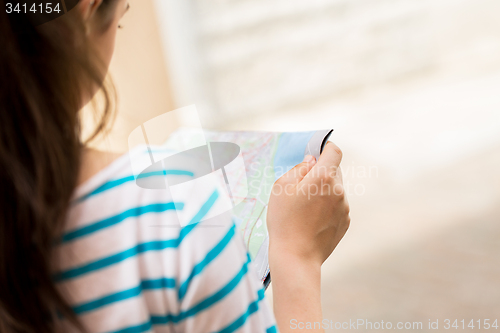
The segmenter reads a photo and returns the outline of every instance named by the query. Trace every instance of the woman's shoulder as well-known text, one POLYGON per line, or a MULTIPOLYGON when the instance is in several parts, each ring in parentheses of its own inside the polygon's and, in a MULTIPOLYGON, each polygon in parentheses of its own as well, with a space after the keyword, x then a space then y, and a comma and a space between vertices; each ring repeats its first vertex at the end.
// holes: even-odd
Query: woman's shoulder
MULTIPOLYGON (((196 161, 183 163, 182 167, 175 170, 169 170, 161 163, 155 163, 150 160, 151 151, 160 152, 165 156, 177 153, 162 147, 146 147, 140 146, 120 154, 89 149, 84 150, 82 160, 78 183, 73 195, 72 204, 80 203, 94 197, 106 198, 110 195, 115 198, 122 196, 130 198, 147 195, 157 196, 170 191, 155 191, 167 188, 167 181, 175 179, 174 183, 181 183, 189 181, 194 176, 193 169, 196 161)), ((182 186, 187 190, 190 186, 182 186)))
MULTIPOLYGON (((69 245, 76 243, 96 243, 98 239, 113 240, 118 243, 131 242, 126 246, 133 247, 135 243, 145 239, 154 240, 178 237, 183 227, 203 221, 220 214, 222 211, 221 188, 209 182, 193 182, 194 178, 192 173, 166 169, 154 171, 147 170, 138 174, 132 160, 150 152, 138 149, 118 157, 96 172, 77 187, 71 200, 63 235, 63 243, 69 245), (175 186, 167 186, 169 176, 177 177, 175 186), (147 177, 153 180, 145 185, 140 180, 147 177)), ((230 217, 222 219, 226 222, 231 221, 230 217)), ((90 162, 96 165, 100 162, 90 162)))
MULTIPOLYGON (((225 190, 216 179, 209 179, 195 176, 197 161, 184 161, 181 165, 171 166, 165 165, 160 158, 157 164, 149 159, 152 148, 144 147, 138 147, 122 155, 110 154, 94 151, 87 151, 84 156, 81 175, 81 182, 75 190, 72 198, 69 217, 71 223, 86 223, 82 220, 102 218, 132 209, 148 211, 158 206, 173 206, 182 225, 191 223, 195 220, 199 222, 200 214, 207 218, 229 210, 228 203, 224 195, 225 190)), ((163 155, 176 154, 161 147, 152 147, 157 150, 152 152, 159 157, 158 150, 162 149, 163 155)))
POLYGON ((124 161, 125 153, 118 153, 101 151, 90 148, 84 148, 82 152, 81 162, 77 185, 77 191, 81 188, 89 187, 88 183, 94 183, 98 180, 94 180, 94 178, 102 178, 103 174, 109 173, 107 169, 116 169, 116 166, 124 167, 125 165, 124 161))

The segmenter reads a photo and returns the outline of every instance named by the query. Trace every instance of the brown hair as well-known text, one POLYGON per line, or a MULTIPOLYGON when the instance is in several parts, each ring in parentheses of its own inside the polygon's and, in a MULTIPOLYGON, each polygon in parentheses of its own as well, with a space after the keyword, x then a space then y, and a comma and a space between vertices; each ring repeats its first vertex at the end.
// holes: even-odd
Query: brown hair
MULTIPOLYGON (((68 14, 38 28, 33 27, 29 20, 18 15, 14 22, 11 15, 0 9, 0 113, 0 198, 1 202, 0 239, 0 331, 12 333, 53 332, 57 316, 62 316, 80 331, 85 330, 52 279, 54 266, 53 257, 53 244, 60 235, 73 191, 76 186, 79 170, 81 152, 83 145, 80 140, 80 124, 78 112, 84 102, 84 98, 93 95, 97 87, 102 86, 106 70, 98 59, 86 37, 83 23, 68 14)), ((104 106, 94 137, 104 128, 112 113, 113 97, 109 89, 103 86, 104 106)), ((0 0, 0 7, 5 8, 6 0, 0 0)), ((106 11, 117 6, 105 5, 106 11)), ((117 0, 104 0, 105 4, 117 0)))

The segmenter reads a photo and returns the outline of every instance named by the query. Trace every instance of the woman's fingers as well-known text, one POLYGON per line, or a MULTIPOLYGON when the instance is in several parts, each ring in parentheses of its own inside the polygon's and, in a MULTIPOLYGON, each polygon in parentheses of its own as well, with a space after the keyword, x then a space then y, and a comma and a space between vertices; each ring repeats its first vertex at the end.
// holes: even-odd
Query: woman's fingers
POLYGON ((322 184, 327 183, 331 184, 334 183, 338 183, 342 184, 342 179, 340 172, 340 165, 342 158, 342 152, 338 146, 331 142, 328 142, 320 156, 319 160, 309 173, 303 179, 309 182, 321 182, 322 184))
POLYGON ((317 164, 317 165, 322 167, 329 168, 336 172, 339 168, 343 155, 341 149, 332 142, 329 141, 324 148, 322 153, 317 164))
POLYGON ((296 184, 300 182, 309 172, 313 168, 316 163, 316 158, 310 155, 306 155, 302 163, 298 164, 279 179, 278 182, 282 183, 291 184, 296 184))

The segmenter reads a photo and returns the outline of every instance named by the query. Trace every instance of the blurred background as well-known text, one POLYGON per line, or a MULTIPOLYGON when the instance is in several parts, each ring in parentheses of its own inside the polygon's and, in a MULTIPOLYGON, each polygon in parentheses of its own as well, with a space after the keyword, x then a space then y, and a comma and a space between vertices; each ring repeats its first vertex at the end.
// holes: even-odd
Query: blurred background
MULTIPOLYGON (((119 115, 110 136, 94 144, 105 150, 126 151, 128 134, 141 123, 165 112, 196 103, 206 129, 285 131, 335 128, 334 141, 344 150, 343 171, 351 209, 352 224, 348 234, 323 268, 323 291, 324 317, 337 322, 362 319, 374 322, 424 322, 422 332, 428 331, 428 320, 439 320, 442 332, 444 319, 471 321, 500 318, 500 0, 491 0, 130 0, 131 10, 123 20, 111 73, 119 93, 119 115)), ((177 119, 178 124, 189 123, 189 119, 177 119)))

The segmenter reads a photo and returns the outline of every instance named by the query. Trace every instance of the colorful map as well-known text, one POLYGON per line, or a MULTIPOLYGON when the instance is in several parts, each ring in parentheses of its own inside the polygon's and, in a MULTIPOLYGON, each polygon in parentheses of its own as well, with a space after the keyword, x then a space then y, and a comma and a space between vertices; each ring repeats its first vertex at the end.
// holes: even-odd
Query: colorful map
MULTIPOLYGON (((227 170, 228 176, 233 182, 234 202, 237 202, 232 211, 234 221, 241 232, 250 254, 260 276, 263 282, 269 273, 268 260, 268 236, 266 222, 267 208, 273 184, 278 178, 303 160, 304 154, 313 137, 320 132, 288 132, 284 133, 264 132, 224 132, 204 131, 206 142, 228 142, 236 144, 240 147, 244 163, 244 170, 227 170), (247 193, 245 197, 238 197, 238 193, 247 193), (240 191, 236 189, 246 187, 245 191, 240 191)), ((181 151, 192 146, 190 129, 182 129, 173 133, 165 144, 166 148, 181 151)))

